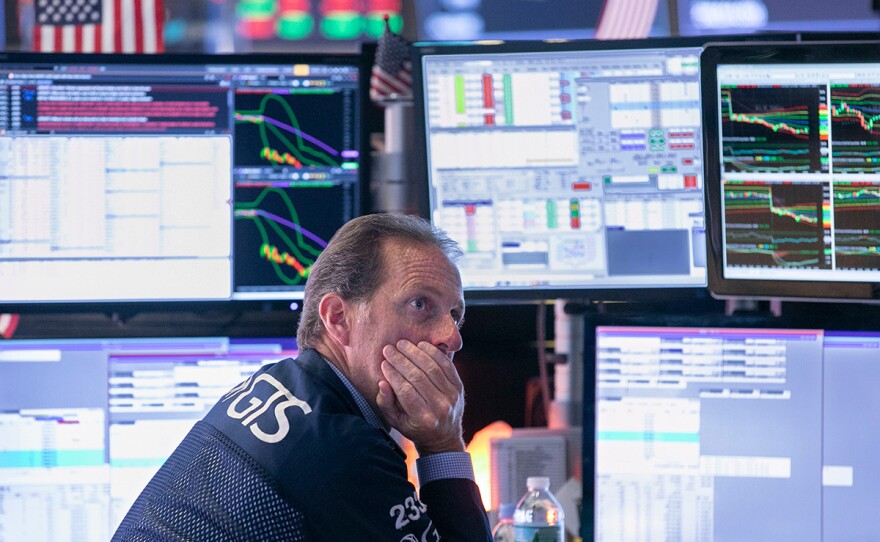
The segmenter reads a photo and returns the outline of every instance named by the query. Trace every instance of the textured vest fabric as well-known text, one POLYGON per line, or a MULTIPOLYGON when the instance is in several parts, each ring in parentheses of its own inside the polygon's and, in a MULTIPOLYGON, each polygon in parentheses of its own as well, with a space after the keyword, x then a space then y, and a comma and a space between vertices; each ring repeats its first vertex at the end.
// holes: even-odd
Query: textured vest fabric
POLYGON ((288 359, 264 367, 225 395, 194 428, 147 486, 115 533, 114 540, 382 540, 407 542, 449 540, 492 540, 475 483, 466 479, 435 480, 422 488, 422 500, 408 481, 404 454, 388 433, 367 423, 347 389, 322 357, 314 350, 306 350, 296 359, 288 359))

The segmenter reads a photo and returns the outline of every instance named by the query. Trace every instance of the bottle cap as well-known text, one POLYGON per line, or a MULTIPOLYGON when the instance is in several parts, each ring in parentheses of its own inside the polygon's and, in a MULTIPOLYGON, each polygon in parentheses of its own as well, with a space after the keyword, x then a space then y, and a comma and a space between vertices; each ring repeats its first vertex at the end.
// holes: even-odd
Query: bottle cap
POLYGON ((546 490, 549 489, 550 482, 548 477, 528 477, 526 484, 528 489, 542 489, 546 490))

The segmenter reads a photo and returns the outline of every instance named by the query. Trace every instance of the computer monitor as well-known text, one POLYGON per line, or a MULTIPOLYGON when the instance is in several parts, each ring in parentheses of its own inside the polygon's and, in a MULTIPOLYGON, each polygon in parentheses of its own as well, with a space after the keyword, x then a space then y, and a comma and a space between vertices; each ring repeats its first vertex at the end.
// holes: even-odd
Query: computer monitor
POLYGON ((877 271, 880 267, 880 183, 878 163, 880 136, 874 126, 877 90, 880 86, 880 42, 864 43, 829 43, 718 45, 707 47, 701 58, 703 79, 706 193, 708 232, 708 285, 717 297, 832 299, 876 301, 880 296, 877 271))
POLYGON ((876 4, 868 0, 843 0, 830 4, 823 0, 802 0, 795 5, 787 0, 733 0, 722 2, 711 0, 682 0, 677 3, 678 31, 681 36, 760 32, 800 32, 819 33, 823 32, 856 33, 877 32, 880 28, 876 4))
POLYGON ((310 266, 337 228, 362 212, 365 141, 361 117, 365 102, 365 67, 360 55, 84 55, 1 53, 0 58, 0 304, 18 312, 39 305, 62 305, 68 310, 77 304, 300 299, 310 266))
POLYGON ((333 51, 356 51, 361 41, 377 40, 384 32, 386 15, 392 29, 399 33, 410 25, 404 0, 286 0, 281 2, 257 0, 235 0, 216 10, 223 12, 234 12, 232 24, 222 30, 235 34, 235 51, 283 51, 287 50, 324 52, 333 51))
POLYGON ((578 0, 488 0, 457 2, 445 0, 415 0, 413 4, 418 38, 424 41, 490 40, 567 39, 587 39, 595 37, 597 28, 603 23, 614 33, 632 36, 641 35, 638 30, 645 30, 645 36, 670 36, 670 22, 668 5, 663 2, 647 3, 639 8, 637 16, 630 10, 631 17, 627 20, 613 17, 615 10, 621 10, 621 5, 611 1, 586 2, 578 0))
POLYGON ((600 326, 595 331, 595 386, 589 414, 595 430, 585 432, 584 538, 601 542, 624 540, 734 540, 817 541, 869 539, 880 528, 875 511, 880 502, 880 464, 875 458, 880 436, 865 428, 865 415, 878 409, 880 402, 871 384, 880 378, 876 357, 880 336, 877 332, 825 331, 818 329, 600 326))
POLYGON ((32 540, 36 542, 63 540, 108 540, 137 496, 192 426, 232 387, 242 381, 265 364, 295 355, 295 341, 291 338, 180 337, 176 338, 9 340, 0 342, 0 496, 0 536, 5 540, 32 540))
POLYGON ((471 299, 540 298, 566 297, 631 298, 649 292, 652 296, 696 291, 706 286, 699 70, 703 38, 624 41, 574 41, 453 44, 417 44, 413 52, 418 146, 425 154, 428 215, 434 224, 448 231, 466 253, 460 265, 465 293, 471 299))

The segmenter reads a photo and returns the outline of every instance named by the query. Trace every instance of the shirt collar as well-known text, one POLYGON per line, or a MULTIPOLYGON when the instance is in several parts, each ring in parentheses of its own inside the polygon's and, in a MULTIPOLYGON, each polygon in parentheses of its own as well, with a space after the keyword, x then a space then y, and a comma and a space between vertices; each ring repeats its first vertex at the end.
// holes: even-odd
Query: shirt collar
POLYGON ((370 425, 376 428, 384 431, 388 430, 385 424, 375 412, 363 396, 335 365, 325 358, 325 361, 337 375, 348 390, 352 396, 363 416, 370 425))

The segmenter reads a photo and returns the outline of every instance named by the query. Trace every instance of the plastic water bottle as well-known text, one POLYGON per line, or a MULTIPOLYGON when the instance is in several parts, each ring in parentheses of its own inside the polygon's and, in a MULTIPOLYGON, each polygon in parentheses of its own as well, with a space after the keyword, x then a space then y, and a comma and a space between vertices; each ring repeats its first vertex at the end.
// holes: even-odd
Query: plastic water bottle
POLYGON ((565 538, 564 521, 564 514, 560 504, 549 490, 549 477, 528 477, 527 482, 528 491, 518 503, 514 513, 514 532, 515 542, 564 542, 565 538))
POLYGON ((515 504, 510 503, 499 506, 498 521, 492 532, 493 542, 514 542, 514 531, 513 516, 515 508, 515 504))

